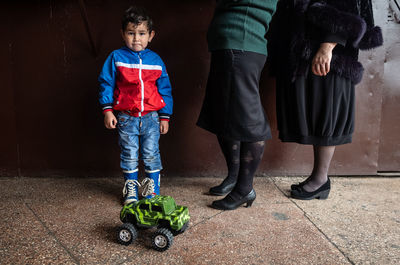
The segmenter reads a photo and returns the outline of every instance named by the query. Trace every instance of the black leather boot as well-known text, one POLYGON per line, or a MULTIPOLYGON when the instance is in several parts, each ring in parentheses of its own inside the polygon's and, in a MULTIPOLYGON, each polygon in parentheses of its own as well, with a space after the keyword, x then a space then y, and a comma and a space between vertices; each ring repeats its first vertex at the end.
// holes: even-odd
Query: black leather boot
POLYGON ((209 194, 213 195, 222 196, 227 194, 232 191, 236 184, 236 181, 232 182, 227 181, 228 179, 229 178, 225 178, 223 182, 219 185, 211 188, 210 187, 209 194))
POLYGON ((246 203, 246 207, 251 207, 256 197, 256 194, 254 189, 250 191, 250 193, 245 196, 241 196, 237 197, 238 196, 232 196, 231 193, 227 195, 224 199, 218 200, 213 202, 211 206, 212 207, 216 209, 223 210, 234 210, 236 209, 243 204, 246 203))

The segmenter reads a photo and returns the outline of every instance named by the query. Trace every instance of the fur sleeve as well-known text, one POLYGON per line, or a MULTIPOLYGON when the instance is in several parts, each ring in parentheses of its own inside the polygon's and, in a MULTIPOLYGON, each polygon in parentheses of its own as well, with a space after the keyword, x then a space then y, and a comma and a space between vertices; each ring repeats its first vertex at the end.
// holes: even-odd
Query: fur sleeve
POLYGON ((367 31, 364 35, 360 43, 359 48, 362 50, 366 50, 375 48, 381 46, 383 43, 383 38, 381 28, 377 26, 376 26, 372 28, 367 30, 367 31))
POLYGON ((359 48, 363 50, 372 49, 382 45, 383 43, 383 38, 381 28, 377 26, 375 26, 374 20, 373 9, 371 0, 363 0, 359 6, 360 10, 360 14, 362 18, 366 21, 367 25, 367 29, 360 43, 359 48))
POLYGON ((352 43, 353 47, 358 47, 358 46, 366 31, 367 27, 365 20, 358 16, 351 13, 346 12, 339 10, 333 6, 322 3, 316 2, 309 6, 307 13, 307 18, 310 22, 323 30, 333 34, 337 34, 347 38, 348 42, 352 43))

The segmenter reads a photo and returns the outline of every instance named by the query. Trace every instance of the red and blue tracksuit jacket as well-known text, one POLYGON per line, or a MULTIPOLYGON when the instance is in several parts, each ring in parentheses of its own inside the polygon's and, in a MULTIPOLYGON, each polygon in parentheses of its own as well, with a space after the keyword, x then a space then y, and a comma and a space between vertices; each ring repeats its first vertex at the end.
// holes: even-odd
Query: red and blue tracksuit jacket
POLYGON ((164 64, 160 57, 154 52, 148 49, 139 52, 135 52, 126 47, 121 48, 113 51, 108 57, 105 62, 99 77, 100 87, 99 100, 104 112, 113 110, 122 111, 128 114, 136 117, 143 116, 152 111, 158 111, 161 120, 168 120, 172 114, 173 102, 171 91, 171 84, 164 64))

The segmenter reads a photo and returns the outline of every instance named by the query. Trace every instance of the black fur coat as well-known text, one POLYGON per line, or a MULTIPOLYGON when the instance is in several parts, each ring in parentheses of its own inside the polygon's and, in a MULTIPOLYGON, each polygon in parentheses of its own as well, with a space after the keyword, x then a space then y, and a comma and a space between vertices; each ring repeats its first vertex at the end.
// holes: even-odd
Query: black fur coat
POLYGON ((284 74, 293 81, 300 75, 304 75, 309 71, 311 62, 321 43, 333 37, 343 40, 342 45, 337 44, 333 52, 330 70, 341 76, 351 79, 354 84, 360 83, 364 68, 358 60, 358 49, 371 49, 382 45, 383 41, 381 29, 374 24, 371 0, 280 0, 275 14, 270 25, 270 30, 267 36, 268 40, 268 59, 272 73, 284 74))

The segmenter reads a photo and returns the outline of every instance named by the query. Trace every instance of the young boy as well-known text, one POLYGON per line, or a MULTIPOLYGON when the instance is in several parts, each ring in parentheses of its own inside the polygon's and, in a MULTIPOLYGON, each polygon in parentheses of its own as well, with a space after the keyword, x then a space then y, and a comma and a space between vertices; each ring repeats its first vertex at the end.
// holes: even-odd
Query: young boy
POLYGON ((152 20, 143 8, 131 7, 126 10, 122 20, 122 27, 121 34, 126 46, 112 52, 105 62, 99 77, 100 87, 99 100, 103 110, 105 127, 109 129, 118 128, 119 136, 119 143, 121 150, 121 166, 125 180, 123 192, 124 205, 138 200, 138 186, 146 186, 142 196, 149 198, 160 194, 160 172, 162 168, 159 150, 159 140, 160 134, 167 134, 169 127, 169 120, 172 113, 173 102, 170 81, 163 62, 157 54, 146 48, 156 34, 152 28, 152 20), (141 185, 138 181, 138 172, 139 152, 144 163, 146 176, 141 185), (113 115, 116 110, 117 116, 113 115))

